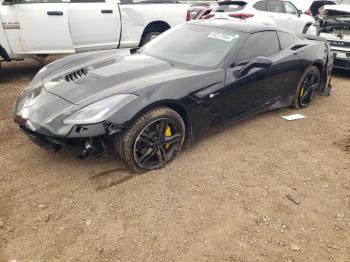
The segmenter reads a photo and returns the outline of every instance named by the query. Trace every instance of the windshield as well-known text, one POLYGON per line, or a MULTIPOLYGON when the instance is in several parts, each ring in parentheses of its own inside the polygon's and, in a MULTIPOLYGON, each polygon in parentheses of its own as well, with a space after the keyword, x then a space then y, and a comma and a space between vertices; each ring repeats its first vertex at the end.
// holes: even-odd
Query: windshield
POLYGON ((228 55, 234 46, 235 46, 244 33, 231 31, 213 27, 202 26, 190 24, 182 24, 167 31, 145 45, 139 52, 162 59, 172 63, 177 63, 194 66, 210 68, 214 68, 220 64, 228 55))
POLYGON ((350 4, 350 0, 344 0, 340 1, 339 5, 340 4, 350 4))

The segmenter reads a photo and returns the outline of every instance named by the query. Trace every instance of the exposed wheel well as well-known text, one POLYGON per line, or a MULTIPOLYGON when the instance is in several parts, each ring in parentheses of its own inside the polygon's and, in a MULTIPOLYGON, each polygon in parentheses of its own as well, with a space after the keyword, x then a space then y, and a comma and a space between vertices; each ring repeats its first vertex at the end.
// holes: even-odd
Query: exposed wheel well
POLYGON ((150 23, 145 27, 145 28, 143 32, 139 43, 140 46, 143 39, 148 33, 153 32, 163 32, 169 29, 170 27, 171 26, 167 23, 163 21, 154 21, 150 23))
POLYGON ((320 84, 320 90, 323 90, 325 87, 327 80, 327 72, 326 74, 323 64, 319 62, 316 62, 312 64, 313 66, 317 67, 320 73, 321 78, 320 81, 321 81, 320 84))

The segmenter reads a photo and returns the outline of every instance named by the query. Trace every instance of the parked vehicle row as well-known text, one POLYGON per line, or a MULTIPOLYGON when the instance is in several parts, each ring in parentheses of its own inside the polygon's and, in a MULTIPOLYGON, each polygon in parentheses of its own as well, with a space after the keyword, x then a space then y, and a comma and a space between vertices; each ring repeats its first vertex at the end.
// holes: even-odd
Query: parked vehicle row
POLYGON ((59 0, 55 1, 37 0, 0 0, 0 59, 8 61, 30 57, 41 59, 50 54, 68 54, 96 50, 137 47, 142 45, 161 33, 178 24, 185 22, 189 5, 170 1, 124 0, 59 0))
POLYGON ((294 4, 289 1, 275 0, 251 0, 249 1, 226 1, 218 2, 218 6, 214 8, 212 12, 206 17, 210 18, 223 19, 239 20, 275 26, 284 30, 296 33, 306 33, 308 29, 315 21, 313 17, 306 15, 300 10, 297 9, 294 4))
POLYGON ((76 145, 81 147, 81 157, 90 154, 97 154, 106 149, 105 143, 111 142, 118 154, 135 173, 161 168, 174 159, 185 143, 190 143, 207 130, 263 111, 284 107, 304 108, 309 105, 317 93, 328 95, 330 91, 330 80, 333 63, 333 57, 328 44, 324 39, 317 37, 308 38, 273 27, 244 22, 235 22, 224 20, 212 19, 188 22, 170 29, 139 49, 102 51, 75 55, 58 60, 40 70, 29 85, 18 98, 15 108, 15 120, 23 132, 35 143, 47 149, 58 151, 61 146, 76 145))
POLYGON ((334 66, 337 68, 346 69, 350 70, 350 0, 343 0, 337 5, 327 5, 323 7, 320 11, 320 17, 317 25, 320 36, 326 38, 329 42, 331 46, 333 52, 335 53, 336 57, 334 66))

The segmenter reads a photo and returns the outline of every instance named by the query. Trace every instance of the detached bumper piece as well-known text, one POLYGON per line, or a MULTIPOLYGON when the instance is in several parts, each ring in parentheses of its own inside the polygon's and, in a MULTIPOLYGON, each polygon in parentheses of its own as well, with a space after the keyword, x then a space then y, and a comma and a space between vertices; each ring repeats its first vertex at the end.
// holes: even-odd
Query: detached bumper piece
POLYGON ((20 127, 20 130, 35 144, 51 152, 55 152, 54 153, 60 150, 61 149, 61 145, 59 141, 53 138, 50 138, 34 132, 24 127, 20 127))

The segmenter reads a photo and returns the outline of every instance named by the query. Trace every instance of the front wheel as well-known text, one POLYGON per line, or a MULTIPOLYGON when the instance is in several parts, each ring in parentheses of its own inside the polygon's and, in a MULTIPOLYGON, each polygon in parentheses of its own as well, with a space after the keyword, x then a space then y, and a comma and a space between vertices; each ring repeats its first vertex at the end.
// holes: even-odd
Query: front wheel
POLYGON ((320 82, 321 78, 320 76, 320 72, 318 68, 314 66, 310 66, 304 73, 298 85, 294 99, 293 103, 293 107, 297 109, 306 107, 310 105, 316 93, 320 86, 320 82))
POLYGON ((185 125, 180 115, 173 110, 167 107, 160 107, 151 110, 138 117, 130 127, 122 134, 117 139, 116 148, 117 152, 127 165, 130 168, 136 173, 140 173, 148 170, 152 170, 161 168, 174 159, 177 153, 181 150, 185 137, 185 125))

